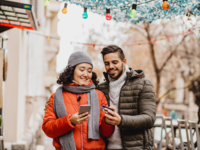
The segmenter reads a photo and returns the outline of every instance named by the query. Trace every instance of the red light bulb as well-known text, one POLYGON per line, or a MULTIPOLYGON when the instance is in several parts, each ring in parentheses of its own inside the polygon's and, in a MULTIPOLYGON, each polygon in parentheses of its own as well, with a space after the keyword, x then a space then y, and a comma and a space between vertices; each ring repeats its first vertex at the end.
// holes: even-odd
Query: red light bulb
POLYGON ((162 8, 165 10, 167 10, 171 7, 170 6, 167 0, 163 0, 162 8))
POLYGON ((108 21, 112 19, 112 17, 110 13, 110 9, 106 9, 106 20, 108 20, 108 21))

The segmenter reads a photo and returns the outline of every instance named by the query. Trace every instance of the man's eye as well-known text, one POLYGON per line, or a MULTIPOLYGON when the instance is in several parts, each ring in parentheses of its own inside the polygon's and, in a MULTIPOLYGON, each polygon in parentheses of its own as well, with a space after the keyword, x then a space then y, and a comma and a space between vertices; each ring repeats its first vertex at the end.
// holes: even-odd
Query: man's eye
POLYGON ((108 65, 110 64, 106 64, 104 65, 108 65))
POLYGON ((117 64, 117 62, 113 62, 113 64, 117 64))

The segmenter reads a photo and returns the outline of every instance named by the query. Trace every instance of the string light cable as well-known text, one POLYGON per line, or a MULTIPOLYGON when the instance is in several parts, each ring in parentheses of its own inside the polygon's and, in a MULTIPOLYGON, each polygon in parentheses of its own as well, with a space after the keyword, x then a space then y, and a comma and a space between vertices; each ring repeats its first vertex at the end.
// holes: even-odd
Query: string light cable
MULTIPOLYGON (((189 29, 188 31, 184 31, 181 33, 174 35, 162 38, 155 40, 142 42, 140 41, 141 42, 137 42, 130 44, 124 44, 120 46, 133 46, 138 45, 140 48, 141 46, 142 45, 154 43, 160 41, 168 40, 175 37, 182 35, 184 35, 193 31, 200 28, 200 27, 195 27, 197 28, 189 29)), ((95 46, 93 45, 98 46, 108 46, 104 44, 85 43, 75 42, 70 42, 72 45, 72 43, 77 44, 91 46, 95 46)), ((200 34, 200 31, 199 32, 200 34)))

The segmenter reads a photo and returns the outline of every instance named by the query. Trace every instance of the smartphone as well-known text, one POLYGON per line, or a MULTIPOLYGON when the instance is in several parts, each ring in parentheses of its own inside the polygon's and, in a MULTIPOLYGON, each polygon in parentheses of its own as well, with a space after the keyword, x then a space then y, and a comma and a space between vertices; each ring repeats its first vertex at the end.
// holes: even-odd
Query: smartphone
POLYGON ((114 110, 104 105, 103 105, 100 110, 103 111, 104 111, 105 108, 109 109, 113 111, 114 111, 114 110))
POLYGON ((80 105, 79 110, 79 115, 86 112, 90 113, 91 105, 80 105))

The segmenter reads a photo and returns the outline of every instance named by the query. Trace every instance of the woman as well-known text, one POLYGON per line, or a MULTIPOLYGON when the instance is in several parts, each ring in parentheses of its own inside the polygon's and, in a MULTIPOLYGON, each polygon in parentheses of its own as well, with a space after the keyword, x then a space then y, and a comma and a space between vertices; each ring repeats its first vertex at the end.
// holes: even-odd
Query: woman
POLYGON ((69 59, 67 68, 59 76, 57 83, 64 85, 57 89, 55 93, 51 96, 49 100, 49 104, 45 112, 42 128, 46 135, 53 138, 53 146, 58 150, 101 150, 105 149, 105 143, 102 137, 108 137, 112 135, 114 131, 114 126, 105 123, 104 117, 105 113, 99 109, 104 105, 108 105, 105 97, 103 93, 95 89, 98 83, 96 74, 92 71, 93 67, 91 59, 86 53, 78 51, 72 54, 69 59), (90 104, 91 106, 90 114, 86 113, 78 114, 80 104, 81 106, 86 104, 90 104))

